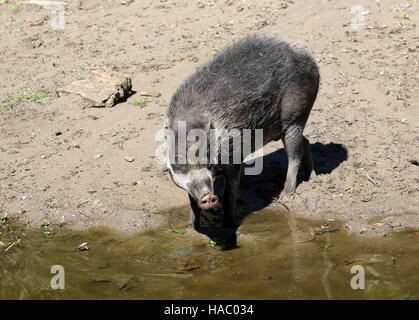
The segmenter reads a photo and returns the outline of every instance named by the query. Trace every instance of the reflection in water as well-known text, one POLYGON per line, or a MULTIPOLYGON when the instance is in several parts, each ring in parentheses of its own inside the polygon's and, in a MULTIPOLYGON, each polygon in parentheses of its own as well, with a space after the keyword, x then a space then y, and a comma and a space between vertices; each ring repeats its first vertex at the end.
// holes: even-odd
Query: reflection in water
POLYGON ((324 271, 322 275, 322 284, 326 293, 327 297, 329 300, 333 299, 331 288, 328 278, 329 273, 332 269, 333 265, 330 260, 327 253, 329 242, 329 236, 327 233, 326 238, 326 244, 323 250, 322 255, 325 267, 324 271))
POLYGON ((297 225, 295 217, 293 213, 288 213, 287 218, 288 224, 291 235, 292 259, 292 277, 294 281, 292 283, 292 291, 296 292, 305 279, 304 274, 303 265, 300 257, 298 252, 299 248, 298 242, 299 240, 299 234, 297 229, 297 225))
POLYGON ((218 246, 212 248, 208 238, 189 229, 185 231, 182 227, 187 219, 188 207, 171 210, 166 226, 148 230, 133 236, 127 236, 112 230, 101 228, 84 231, 62 230, 46 238, 40 230, 22 230, 10 227, 1 229, 0 240, 5 245, 0 247, 0 298, 25 299, 253 299, 418 299, 419 273, 417 269, 419 240, 412 231, 392 235, 386 238, 368 239, 350 236, 334 222, 296 218, 292 213, 263 210, 248 216, 238 230, 238 248, 233 250, 220 250, 218 246), (50 270, 52 265, 62 265, 65 270, 65 290, 52 290, 50 285, 52 276, 50 270), (354 264, 365 267, 365 290, 353 290, 350 285, 353 274, 349 271, 354 264), (75 249, 86 241, 89 250, 79 251, 75 249), (21 242, 6 250, 18 238, 21 242))

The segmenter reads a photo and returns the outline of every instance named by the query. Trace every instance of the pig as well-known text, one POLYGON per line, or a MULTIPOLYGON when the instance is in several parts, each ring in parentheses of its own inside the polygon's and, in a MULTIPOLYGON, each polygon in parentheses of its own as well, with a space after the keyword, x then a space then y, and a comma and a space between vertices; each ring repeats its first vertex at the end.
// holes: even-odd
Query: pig
MULTIPOLYGON (((219 161, 222 151, 212 145, 219 146, 220 134, 221 130, 235 130, 241 137, 245 129, 251 129, 253 138, 257 129, 262 130, 263 136, 261 145, 257 146, 252 142, 250 152, 274 140, 282 140, 288 159, 288 166, 285 184, 280 196, 286 199, 296 188, 298 170, 302 163, 307 180, 315 176, 309 142, 302 134, 318 92, 320 78, 318 68, 313 58, 303 50, 294 48, 285 42, 275 38, 262 35, 251 35, 233 44, 222 51, 210 61, 197 69, 175 92, 168 107, 166 121, 166 129, 173 133, 166 139, 167 159, 167 167, 173 182, 188 193, 193 215, 193 226, 199 230, 201 210, 212 211, 223 210, 223 227, 231 228, 235 226, 234 219, 242 169, 242 162, 249 152, 242 152, 239 161, 231 161, 234 150, 229 150, 227 156, 230 161, 223 163, 219 161), (224 176, 224 188, 222 202, 214 191, 214 180, 220 176, 224 176), (184 137, 192 132, 203 132, 202 139, 189 139, 184 137)), ((230 146, 233 138, 227 139, 230 146)))

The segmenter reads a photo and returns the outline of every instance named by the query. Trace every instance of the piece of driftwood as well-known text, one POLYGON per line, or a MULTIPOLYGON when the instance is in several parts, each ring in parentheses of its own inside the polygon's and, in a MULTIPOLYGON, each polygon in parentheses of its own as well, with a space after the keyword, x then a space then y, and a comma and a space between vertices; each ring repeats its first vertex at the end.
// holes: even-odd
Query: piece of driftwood
POLYGON ((115 72, 109 72, 93 71, 89 79, 85 80, 76 81, 65 87, 57 89, 58 93, 62 92, 78 94, 91 102, 91 107, 113 107, 116 103, 130 94, 132 87, 131 79, 127 76, 123 74, 115 72))

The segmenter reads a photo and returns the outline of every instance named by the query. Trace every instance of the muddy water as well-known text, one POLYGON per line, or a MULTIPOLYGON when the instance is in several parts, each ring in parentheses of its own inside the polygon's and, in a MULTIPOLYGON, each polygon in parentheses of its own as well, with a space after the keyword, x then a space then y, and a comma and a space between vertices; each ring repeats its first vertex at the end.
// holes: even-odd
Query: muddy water
POLYGON ((336 222, 323 220, 316 221, 297 219, 291 214, 263 210, 247 217, 237 232, 239 248, 227 251, 210 245, 209 239, 190 230, 183 233, 182 225, 186 219, 187 208, 172 211, 166 227, 146 231, 131 237, 108 229, 96 229, 85 231, 62 230, 46 237, 40 230, 20 230, 11 226, 1 229, 0 239, 4 244, 0 249, 0 299, 329 299, 419 299, 419 237, 412 231, 400 233, 377 239, 368 239, 352 236, 336 222), (65 290, 51 290, 51 268, 54 264, 64 266, 65 290), (353 290, 351 286, 351 268, 355 265, 363 266, 365 273, 365 289, 353 290), (85 241, 90 250, 82 251, 74 250, 85 241), (18 238, 21 242, 6 250, 18 238))

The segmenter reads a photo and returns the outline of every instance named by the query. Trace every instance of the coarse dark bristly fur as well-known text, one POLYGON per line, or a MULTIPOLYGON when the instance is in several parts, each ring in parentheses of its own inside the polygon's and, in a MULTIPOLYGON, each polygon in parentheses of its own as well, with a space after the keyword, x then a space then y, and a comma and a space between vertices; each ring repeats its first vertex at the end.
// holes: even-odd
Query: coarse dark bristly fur
MULTIPOLYGON (((313 58, 303 50, 293 48, 285 42, 267 36, 251 35, 226 48, 212 60, 202 66, 181 85, 173 96, 167 114, 167 127, 175 132, 178 121, 186 121, 188 129, 198 128, 206 130, 210 128, 221 129, 263 129, 263 145, 273 140, 282 139, 289 159, 287 177, 282 194, 287 195, 295 191, 298 168, 302 162, 308 178, 314 175, 309 142, 302 134, 309 115, 316 98, 320 80, 318 68, 313 58)), ((227 226, 232 224, 231 216, 234 212, 238 189, 241 165, 225 165, 217 164, 219 171, 223 172, 225 183, 223 206, 227 226)), ((186 183, 182 186, 188 191, 195 217, 200 216, 197 207, 201 194, 195 189, 211 183, 211 181, 195 182, 190 184, 186 183), (194 185, 193 190, 185 185, 194 185)), ((186 164, 182 169, 182 174, 189 170, 186 164)), ((177 169, 169 166, 172 176, 177 169)))
POLYGON ((309 110, 300 108, 301 103, 311 107, 316 98, 319 84, 319 73, 316 64, 311 56, 304 51, 291 48, 287 43, 276 39, 258 35, 252 35, 240 41, 225 49, 211 61, 202 66, 180 86, 172 98, 168 112, 169 123, 174 120, 184 120, 197 124, 210 120, 216 128, 218 124, 225 128, 245 128, 250 129, 275 127, 276 136, 288 126, 287 120, 304 118, 309 110))

